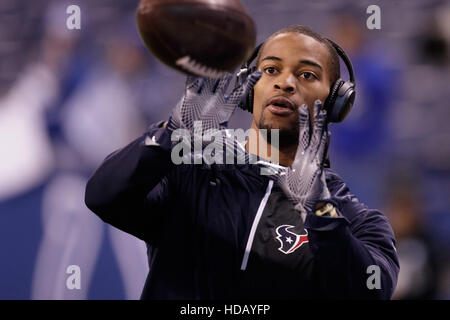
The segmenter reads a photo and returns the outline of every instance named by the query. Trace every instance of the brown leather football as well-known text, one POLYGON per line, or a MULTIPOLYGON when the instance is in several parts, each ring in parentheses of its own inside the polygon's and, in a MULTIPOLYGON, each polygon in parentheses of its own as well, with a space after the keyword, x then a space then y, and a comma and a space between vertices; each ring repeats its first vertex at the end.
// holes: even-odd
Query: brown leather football
POLYGON ((185 73, 217 78, 225 73, 233 70, 248 59, 252 53, 255 45, 256 35, 255 24, 239 0, 141 0, 137 10, 137 24, 140 35, 147 48, 161 61, 169 66, 185 73))

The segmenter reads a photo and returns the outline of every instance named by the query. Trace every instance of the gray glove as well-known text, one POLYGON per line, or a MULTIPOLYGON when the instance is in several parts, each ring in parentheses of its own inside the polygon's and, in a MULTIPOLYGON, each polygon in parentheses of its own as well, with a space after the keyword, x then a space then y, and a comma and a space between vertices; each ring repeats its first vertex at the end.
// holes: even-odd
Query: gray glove
POLYGON ((225 93, 234 76, 233 74, 227 74, 223 77, 219 79, 214 79, 191 76, 187 77, 186 87, 184 95, 173 111, 172 115, 168 121, 167 128, 172 131, 180 128, 188 130, 194 134, 194 121, 202 121, 202 132, 195 132, 195 134, 204 134, 210 130, 216 130, 225 129, 229 120, 239 103, 244 100, 262 75, 262 71, 256 71, 248 76, 246 80, 241 86, 237 87, 226 97, 225 93))
POLYGON ((299 109, 299 123, 300 127, 299 134, 299 143, 294 161, 291 166, 277 176, 279 185, 287 196, 295 204, 295 209, 301 212, 303 218, 308 214, 314 212, 316 203, 320 200, 328 200, 331 196, 326 184, 323 168, 323 163, 327 146, 327 142, 329 135, 327 128, 326 110, 322 110, 322 104, 318 99, 314 105, 314 125, 312 129, 308 108, 303 104, 299 109))

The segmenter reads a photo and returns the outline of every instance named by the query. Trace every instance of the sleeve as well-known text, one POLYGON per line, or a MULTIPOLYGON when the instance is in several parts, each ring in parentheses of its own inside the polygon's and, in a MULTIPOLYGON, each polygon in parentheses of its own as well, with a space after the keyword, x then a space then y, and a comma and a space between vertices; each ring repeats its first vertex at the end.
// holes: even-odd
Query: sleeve
POLYGON ((338 205, 338 217, 321 217, 310 213, 305 220, 305 227, 308 231, 310 246, 314 256, 316 265, 316 273, 320 283, 321 291, 325 293, 328 298, 373 299, 390 299, 396 286, 399 269, 399 263, 395 245, 395 237, 389 222, 381 212, 369 209, 354 196, 337 175, 326 181, 333 199, 338 205))
POLYGON ((164 199, 167 195, 168 182, 165 177, 174 167, 170 157, 170 135, 166 129, 162 127, 162 122, 150 126, 146 133, 123 148, 110 154, 88 180, 85 193, 85 202, 88 208, 104 221, 121 230, 131 234, 147 242, 152 242, 162 214, 164 199))

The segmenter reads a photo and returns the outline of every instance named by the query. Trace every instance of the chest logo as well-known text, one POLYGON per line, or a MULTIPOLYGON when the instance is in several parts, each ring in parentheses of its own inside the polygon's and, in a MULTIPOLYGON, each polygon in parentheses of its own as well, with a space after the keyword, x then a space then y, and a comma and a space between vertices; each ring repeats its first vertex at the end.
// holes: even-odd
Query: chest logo
POLYGON ((298 248, 302 246, 303 244, 308 242, 308 234, 306 230, 305 231, 306 233, 300 235, 288 230, 295 227, 291 225, 282 225, 276 228, 277 237, 275 238, 280 242, 281 246, 278 249, 285 254, 289 254, 293 252, 298 248))

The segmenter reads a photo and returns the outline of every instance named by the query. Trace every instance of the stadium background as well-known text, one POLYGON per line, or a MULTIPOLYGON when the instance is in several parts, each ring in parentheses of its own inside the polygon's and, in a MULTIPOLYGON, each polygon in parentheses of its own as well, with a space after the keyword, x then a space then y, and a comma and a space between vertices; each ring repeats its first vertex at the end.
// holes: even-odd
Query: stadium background
MULTIPOLYGON (((138 136, 150 123, 166 118, 184 90, 184 76, 160 64, 142 46, 136 32, 135 11, 138 1, 110 0, 81 1, 41 0, 32 1, 2 0, 0 6, 0 299, 137 299, 144 283, 147 265, 144 244, 104 224, 84 207, 83 191, 86 180, 106 155, 138 136), (75 3, 81 7, 81 30, 66 30, 66 7, 75 3), (81 290, 68 290, 65 284, 69 264, 81 267, 81 290)), ((354 109, 343 124, 332 125, 331 164, 360 199, 369 206, 381 209, 389 218, 397 237, 401 268, 395 299, 450 299, 450 293, 450 89, 450 5, 448 1, 426 0, 355 1, 241 0, 257 24, 258 43, 283 26, 293 24, 307 25, 338 42, 350 56, 356 72, 357 96, 354 109), (368 30, 366 7, 375 3, 381 7, 381 30, 368 30)), ((250 124, 250 115, 240 110, 233 116, 231 127, 246 127, 250 124)))

